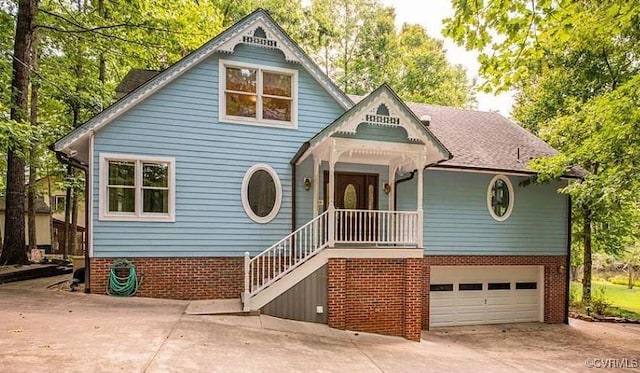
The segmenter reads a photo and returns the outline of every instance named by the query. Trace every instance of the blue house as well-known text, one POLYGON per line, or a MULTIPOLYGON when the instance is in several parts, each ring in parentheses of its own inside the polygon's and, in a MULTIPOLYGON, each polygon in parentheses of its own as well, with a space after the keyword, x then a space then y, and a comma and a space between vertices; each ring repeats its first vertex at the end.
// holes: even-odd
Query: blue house
POLYGON ((55 143, 53 148, 61 158, 87 171, 89 286, 91 293, 105 293, 110 264, 119 257, 131 260, 144 280, 137 295, 181 299, 240 299, 245 311, 258 311, 280 317, 326 323, 332 327, 396 335, 419 341, 421 331, 438 326, 537 321, 558 324, 567 320, 569 198, 556 192, 567 180, 522 186, 534 173, 526 168, 530 158, 552 155, 557 152, 516 124, 495 113, 403 102, 386 84, 362 98, 343 93, 263 10, 257 10, 172 66, 158 74, 55 143))

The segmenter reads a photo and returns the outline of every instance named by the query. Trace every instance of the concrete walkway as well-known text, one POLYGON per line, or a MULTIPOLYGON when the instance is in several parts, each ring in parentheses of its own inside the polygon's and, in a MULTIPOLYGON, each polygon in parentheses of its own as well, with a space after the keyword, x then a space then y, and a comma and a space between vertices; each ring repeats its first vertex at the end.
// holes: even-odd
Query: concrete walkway
POLYGON ((453 328, 424 333, 421 344, 399 338, 334 330, 322 325, 283 320, 266 316, 205 316, 184 314, 190 302, 137 298, 121 298, 46 290, 46 285, 60 279, 48 278, 0 286, 0 372, 114 372, 181 372, 185 371, 222 372, 321 372, 465 372, 474 371, 509 372, 518 371, 563 372, 587 370, 584 360, 592 358, 640 359, 640 327, 574 321, 571 326, 533 324, 453 328))

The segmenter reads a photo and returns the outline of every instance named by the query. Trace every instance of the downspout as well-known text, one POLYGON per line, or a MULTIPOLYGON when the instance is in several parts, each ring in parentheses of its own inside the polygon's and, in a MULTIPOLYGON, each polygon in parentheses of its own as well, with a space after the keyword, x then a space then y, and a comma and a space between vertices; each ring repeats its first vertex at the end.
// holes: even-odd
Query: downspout
POLYGON ((570 283, 571 279, 570 275, 571 263, 571 249, 572 239, 571 235, 572 231, 572 201, 571 196, 568 196, 567 205, 568 210, 567 213, 567 248, 565 270, 565 277, 566 281, 565 288, 565 295, 566 301, 565 308, 564 323, 568 325, 569 323, 569 311, 570 301, 569 297, 570 291, 570 283))
POLYGON ((413 179, 417 170, 412 170, 414 171, 411 171, 409 176, 402 179, 399 179, 394 182, 394 190, 393 188, 394 193, 393 198, 394 196, 394 206, 396 211, 398 210, 397 201, 398 194, 397 192, 397 188, 398 184, 409 181, 413 179))
POLYGON ((85 253, 85 293, 90 293, 90 271, 89 248, 90 239, 89 218, 89 208, 88 204, 90 199, 89 196, 89 171, 88 166, 72 158, 61 152, 56 151, 56 158, 62 163, 78 169, 84 172, 85 178, 85 245, 84 249, 85 253))

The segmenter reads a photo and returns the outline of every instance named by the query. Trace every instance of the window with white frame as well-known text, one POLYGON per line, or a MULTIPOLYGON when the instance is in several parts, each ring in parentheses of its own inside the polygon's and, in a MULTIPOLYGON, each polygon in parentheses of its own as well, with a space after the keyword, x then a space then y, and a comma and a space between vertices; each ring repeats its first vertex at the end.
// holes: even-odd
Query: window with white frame
POLYGON ((220 112, 221 120, 226 122, 295 128, 297 121, 297 70, 293 70, 273 67, 268 67, 220 60, 220 112))
POLYGON ((487 192, 487 205, 491 216, 497 221, 504 221, 509 218, 512 212, 514 203, 514 191, 513 186, 509 178, 503 175, 497 175, 490 181, 487 192))
POLYGON ((100 157, 100 207, 100 220, 129 220, 152 221, 175 221, 175 160, 171 158, 127 155, 109 154, 102 153, 100 157))
POLYGON ((242 203, 246 213, 252 220, 258 223, 267 223, 274 219, 278 213, 281 205, 282 195, 282 188, 279 177, 276 172, 271 166, 264 164, 256 164, 247 170, 243 179, 241 194, 242 203))

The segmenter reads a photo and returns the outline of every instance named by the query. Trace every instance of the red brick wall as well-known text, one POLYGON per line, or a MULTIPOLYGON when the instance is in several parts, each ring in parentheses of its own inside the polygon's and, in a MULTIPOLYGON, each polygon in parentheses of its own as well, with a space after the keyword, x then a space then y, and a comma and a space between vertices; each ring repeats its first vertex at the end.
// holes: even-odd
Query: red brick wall
POLYGON ((330 327, 390 335, 401 336, 411 340, 420 341, 420 332, 421 308, 420 303, 422 268, 422 259, 357 259, 331 258, 328 265, 328 322, 330 327))
POLYGON ((429 300, 430 266, 459 266, 522 265, 544 265, 544 322, 549 323, 563 323, 566 304, 566 294, 565 290, 566 282, 566 256, 424 256, 424 265, 422 277, 422 328, 428 331, 429 323, 429 300))
MULTIPOLYGON (((175 257, 171 258, 126 258, 134 263, 139 277, 144 277, 137 296, 189 300, 239 298, 244 288, 243 265, 244 257, 200 257, 180 258, 175 257)), ((90 262, 91 280, 90 288, 92 293, 105 294, 108 281, 110 264, 117 258, 91 258, 90 262)))

